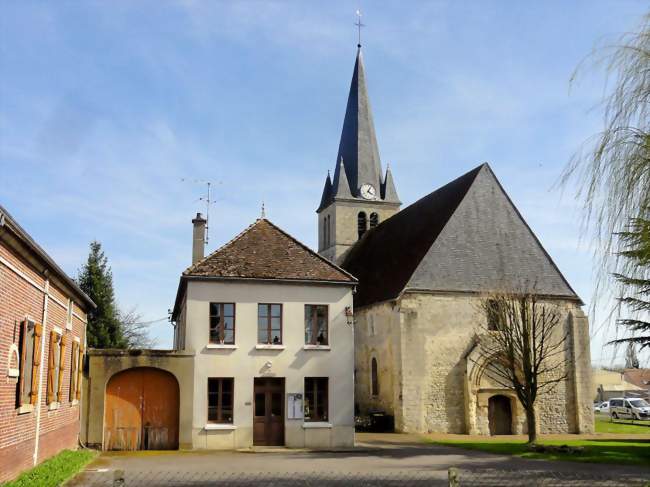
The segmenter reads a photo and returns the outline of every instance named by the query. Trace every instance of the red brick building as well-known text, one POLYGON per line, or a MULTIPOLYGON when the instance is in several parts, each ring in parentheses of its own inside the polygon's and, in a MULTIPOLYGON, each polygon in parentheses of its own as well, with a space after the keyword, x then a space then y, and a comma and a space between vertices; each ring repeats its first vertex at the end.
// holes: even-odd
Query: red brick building
POLYGON ((13 478, 21 472, 43 461, 64 449, 75 449, 78 444, 81 389, 81 373, 85 346, 86 314, 95 305, 12 217, 0 205, 0 483, 13 478))

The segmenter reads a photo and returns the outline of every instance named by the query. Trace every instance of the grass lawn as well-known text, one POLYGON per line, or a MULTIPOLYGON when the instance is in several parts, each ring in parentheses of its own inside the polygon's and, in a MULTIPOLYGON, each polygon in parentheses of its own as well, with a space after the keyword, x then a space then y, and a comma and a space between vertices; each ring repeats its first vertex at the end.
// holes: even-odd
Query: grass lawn
POLYGON ((608 415, 595 414, 595 429, 596 433, 630 434, 650 434, 650 421, 635 421, 619 419, 612 421, 608 415))
POLYGON ((566 445, 585 448, 583 452, 574 454, 554 453, 538 453, 528 451, 525 441, 520 440, 504 441, 487 439, 480 441, 448 440, 427 440, 434 443, 506 455, 513 455, 525 458, 553 460, 562 460, 597 463, 608 463, 650 466, 650 440, 583 440, 557 441, 543 440, 538 443, 549 445, 566 445))
POLYGON ((55 487, 60 485, 78 472, 96 456, 97 452, 90 450, 65 450, 34 468, 23 473, 13 481, 2 485, 2 487, 30 487, 34 486, 45 487, 55 487))

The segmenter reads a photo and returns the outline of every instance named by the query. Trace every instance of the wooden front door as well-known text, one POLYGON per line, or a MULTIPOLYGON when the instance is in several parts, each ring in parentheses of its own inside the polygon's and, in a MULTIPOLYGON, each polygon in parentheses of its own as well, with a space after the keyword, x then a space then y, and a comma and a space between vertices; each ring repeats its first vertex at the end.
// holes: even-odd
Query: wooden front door
POLYGON ((253 441, 254 445, 275 446, 284 445, 284 397, 285 387, 284 378, 254 378, 254 417, 253 421, 254 435, 253 441))
POLYGON ((107 385, 104 428, 104 450, 166 450, 178 448, 179 401, 179 388, 175 377, 167 372, 156 368, 140 367, 121 372, 112 377, 107 385))
POLYGON ((507 435, 512 434, 512 424, 511 401, 507 396, 497 395, 489 398, 488 409, 490 435, 507 435))

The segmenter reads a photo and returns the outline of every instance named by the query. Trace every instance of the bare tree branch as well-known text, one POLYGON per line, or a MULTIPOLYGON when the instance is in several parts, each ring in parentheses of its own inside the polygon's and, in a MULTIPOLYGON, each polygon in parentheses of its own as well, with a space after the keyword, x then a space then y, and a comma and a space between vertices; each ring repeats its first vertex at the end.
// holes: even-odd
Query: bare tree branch
POLYGON ((502 387, 513 390, 526 412, 528 427, 529 442, 534 443, 536 439, 536 419, 534 407, 537 397, 552 390, 567 378, 566 345, 569 335, 561 319, 562 313, 557 305, 543 301, 534 293, 515 294, 511 293, 499 293, 487 297, 481 301, 481 309, 488 315, 488 327, 485 339, 480 342, 481 361, 486 364, 482 373, 492 381, 502 387))

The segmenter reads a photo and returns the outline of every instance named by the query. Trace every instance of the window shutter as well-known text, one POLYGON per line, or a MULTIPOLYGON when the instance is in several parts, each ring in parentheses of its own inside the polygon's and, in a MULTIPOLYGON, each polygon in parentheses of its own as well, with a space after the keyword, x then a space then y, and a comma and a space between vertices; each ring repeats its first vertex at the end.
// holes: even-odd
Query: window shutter
POLYGON ((77 369, 79 365, 78 347, 78 343, 73 340, 71 348, 71 374, 70 378, 69 401, 72 402, 76 398, 77 382, 77 369))
POLYGON ((77 370, 76 396, 76 400, 80 400, 81 398, 82 372, 83 368, 83 364, 84 352, 83 345, 79 345, 79 358, 77 370))
POLYGON ((49 350, 48 357, 48 371, 47 394, 47 404, 54 402, 55 396, 54 384, 55 372, 55 355, 54 348, 56 345, 56 338, 57 334, 53 331, 51 331, 50 336, 49 350))
POLYGON ((33 360, 32 367, 32 379, 30 401, 33 406, 37 403, 39 388, 39 371, 41 359, 41 338, 43 334, 43 328, 41 324, 37 323, 34 326, 33 360))
POLYGON ((58 387, 56 393, 56 399, 58 402, 62 402, 62 397, 63 381, 65 365, 66 338, 67 337, 62 336, 60 340, 60 349, 59 360, 58 375, 59 373, 58 382, 58 387))
POLYGON ((20 369, 18 401, 20 406, 24 405, 23 404, 23 393, 25 385, 24 383, 25 373, 25 369, 26 365, 31 366, 31 364, 25 364, 26 347, 27 333, 28 321, 24 320, 21 325, 22 327, 22 337, 20 345, 21 351, 20 358, 19 371, 20 369))

